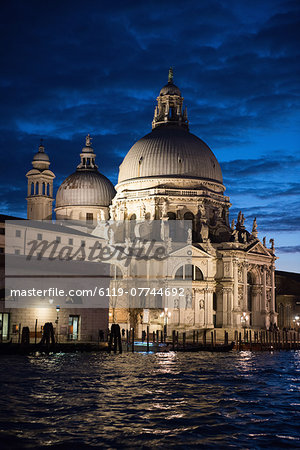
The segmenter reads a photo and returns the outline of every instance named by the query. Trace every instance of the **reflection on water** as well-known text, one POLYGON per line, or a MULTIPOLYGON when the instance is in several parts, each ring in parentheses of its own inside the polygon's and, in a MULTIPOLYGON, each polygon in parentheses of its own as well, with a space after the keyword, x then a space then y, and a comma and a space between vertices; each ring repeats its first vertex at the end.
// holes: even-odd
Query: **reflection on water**
POLYGON ((276 448, 300 447, 298 429, 300 416, 299 409, 300 404, 299 395, 300 352, 256 353, 245 352, 222 354, 198 353, 171 353, 110 355, 106 354, 58 354, 46 357, 2 357, 0 371, 1 390, 0 403, 1 448, 48 446, 47 448, 60 443, 66 448, 83 445, 92 447, 98 445, 109 448, 122 447, 133 448, 140 447, 149 448, 165 446, 205 447, 276 448))

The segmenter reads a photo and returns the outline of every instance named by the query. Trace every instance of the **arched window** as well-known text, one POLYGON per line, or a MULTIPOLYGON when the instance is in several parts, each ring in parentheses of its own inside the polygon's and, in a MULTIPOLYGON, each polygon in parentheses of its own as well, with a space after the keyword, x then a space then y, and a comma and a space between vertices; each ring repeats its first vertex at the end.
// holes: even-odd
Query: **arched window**
POLYGON ((194 214, 191 212, 189 211, 185 213, 184 216, 184 220, 189 220, 193 221, 194 219, 194 214))
POLYGON ((191 264, 187 264, 178 268, 175 274, 175 279, 187 280, 196 281, 201 281, 204 279, 202 271, 196 266, 191 264))
POLYGON ((31 195, 35 195, 35 184, 33 183, 31 183, 31 195))
POLYGON ((171 220, 176 220, 176 214, 173 212, 168 212, 167 215, 170 221, 171 220))
POLYGON ((183 270, 184 266, 182 266, 176 271, 175 275, 175 279, 183 279, 183 270))

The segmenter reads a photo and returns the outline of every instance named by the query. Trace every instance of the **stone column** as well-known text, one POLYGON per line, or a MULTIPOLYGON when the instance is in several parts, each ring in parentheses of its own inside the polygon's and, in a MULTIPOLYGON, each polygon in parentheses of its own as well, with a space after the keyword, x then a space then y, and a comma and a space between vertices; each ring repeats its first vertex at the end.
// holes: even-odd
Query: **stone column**
POLYGON ((233 324, 233 301, 232 288, 226 288, 227 300, 227 321, 226 325, 228 326, 232 326, 233 324))
POLYGON ((233 277, 234 281, 233 292, 233 309, 235 312, 238 308, 238 267, 238 259, 234 259, 233 264, 233 277))
POLYGON ((223 324, 223 287, 219 286, 218 285, 216 289, 217 301, 217 308, 216 321, 218 326, 222 326, 223 324))
POLYGON ((243 303, 241 306, 242 312, 246 312, 247 310, 247 300, 248 296, 247 287, 247 276, 249 265, 247 261, 246 260, 243 264, 243 271, 244 295, 243 303))
POLYGON ((271 298, 270 309, 271 309, 270 313, 271 317, 270 316, 271 322, 272 323, 277 323, 277 316, 275 310, 275 265, 273 262, 271 270, 271 281, 272 285, 271 292, 271 298))
POLYGON ((266 309, 266 270, 267 268, 265 264, 262 269, 262 293, 260 309, 261 313, 262 311, 266 311, 267 307, 266 309))
POLYGON ((227 321, 228 303, 228 290, 227 288, 223 288, 222 297, 223 297, 223 301, 222 318, 222 326, 227 326, 227 321))
POLYGON ((208 318, 207 325, 209 326, 213 326, 213 291, 211 288, 207 288, 207 314, 208 318))

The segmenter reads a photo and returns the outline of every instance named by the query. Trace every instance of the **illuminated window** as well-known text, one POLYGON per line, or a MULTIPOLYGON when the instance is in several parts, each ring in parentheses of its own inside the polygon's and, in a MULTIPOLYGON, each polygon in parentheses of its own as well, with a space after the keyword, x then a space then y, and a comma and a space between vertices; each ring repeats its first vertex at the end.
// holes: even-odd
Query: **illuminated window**
POLYGON ((9 337, 9 313, 0 313, 0 335, 2 340, 7 340, 9 337))
POLYGON ((177 270, 175 275, 175 279, 179 279, 195 281, 201 281, 204 279, 202 271, 196 266, 194 265, 189 264, 182 266, 177 270))

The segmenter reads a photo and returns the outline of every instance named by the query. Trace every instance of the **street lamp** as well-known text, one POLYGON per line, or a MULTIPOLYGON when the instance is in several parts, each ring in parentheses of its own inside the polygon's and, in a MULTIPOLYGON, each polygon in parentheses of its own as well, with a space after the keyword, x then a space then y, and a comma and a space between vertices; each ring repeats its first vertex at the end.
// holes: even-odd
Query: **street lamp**
POLYGON ((160 317, 164 318, 164 340, 166 339, 167 335, 167 330, 168 318, 172 317, 171 316, 171 312, 167 310, 169 309, 168 308, 164 308, 164 310, 160 315, 160 317))
POLYGON ((300 325, 300 321, 299 321, 300 319, 299 314, 298 316, 297 314, 293 320, 294 326, 295 326, 299 327, 300 325))
POLYGON ((247 322, 249 319, 249 317, 246 312, 243 312, 241 318, 241 323, 244 328, 248 327, 247 326, 247 322))

